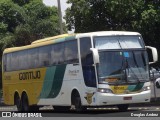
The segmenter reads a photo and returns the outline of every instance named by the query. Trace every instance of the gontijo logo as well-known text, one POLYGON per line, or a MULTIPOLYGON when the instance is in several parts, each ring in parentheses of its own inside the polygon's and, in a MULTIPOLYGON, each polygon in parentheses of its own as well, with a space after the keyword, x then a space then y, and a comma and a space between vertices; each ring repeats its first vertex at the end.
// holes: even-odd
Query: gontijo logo
POLYGON ((36 79, 40 79, 41 77, 41 72, 39 71, 31 71, 27 72, 23 72, 19 73, 19 80, 25 80, 36 79))

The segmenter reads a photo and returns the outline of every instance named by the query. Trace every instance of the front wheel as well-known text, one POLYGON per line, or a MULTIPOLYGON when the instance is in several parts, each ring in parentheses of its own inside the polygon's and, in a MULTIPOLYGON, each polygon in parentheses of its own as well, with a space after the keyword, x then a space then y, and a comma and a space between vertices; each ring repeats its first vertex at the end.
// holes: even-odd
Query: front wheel
POLYGON ((78 96, 74 99, 74 103, 75 109, 77 112, 82 112, 87 110, 88 109, 84 106, 82 106, 81 100, 79 96, 78 96))
POLYGON ((117 106, 119 110, 120 111, 124 112, 128 110, 129 105, 127 104, 120 104, 122 105, 117 105, 117 106))

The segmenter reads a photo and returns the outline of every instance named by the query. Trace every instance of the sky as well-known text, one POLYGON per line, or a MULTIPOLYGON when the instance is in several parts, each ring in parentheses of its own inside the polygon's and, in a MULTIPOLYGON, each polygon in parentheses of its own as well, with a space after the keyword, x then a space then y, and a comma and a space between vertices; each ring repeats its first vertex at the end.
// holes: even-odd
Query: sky
MULTIPOLYGON (((71 6, 65 2, 68 0, 60 0, 61 4, 62 17, 63 16, 65 15, 65 10, 69 7, 71 6)), ((59 6, 57 4, 57 0, 43 0, 44 3, 48 6, 59 6)))
MULTIPOLYGON (((61 4, 61 8, 62 16, 66 15, 65 14, 65 11, 68 7, 72 6, 66 3, 67 0, 60 0, 61 4)), ((57 1, 58 0, 43 0, 43 3, 47 5, 48 6, 58 6, 57 1)), ((72 31, 68 31, 68 33, 71 33, 69 34, 74 33, 74 31, 73 29, 72 31)), ((65 22, 64 18, 63 21, 65 22)))

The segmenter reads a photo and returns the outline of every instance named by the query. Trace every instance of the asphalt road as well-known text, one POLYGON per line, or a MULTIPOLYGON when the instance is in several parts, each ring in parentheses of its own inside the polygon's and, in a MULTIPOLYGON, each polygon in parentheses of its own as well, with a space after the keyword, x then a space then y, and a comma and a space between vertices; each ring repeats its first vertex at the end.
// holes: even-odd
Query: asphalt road
MULTIPOLYGON (((150 106, 130 107, 129 106, 128 111, 124 112, 120 112, 116 107, 100 108, 94 109, 89 109, 85 112, 81 113, 78 113, 72 110, 70 111, 65 112, 65 111, 60 112, 54 111, 54 109, 50 106, 46 106, 42 108, 36 113, 41 113, 42 117, 160 117, 160 106, 150 106)), ((0 111, 2 112, 6 111, 7 112, 13 112, 17 113, 17 108, 14 106, 2 106, 1 108, 0 106, 0 111)))

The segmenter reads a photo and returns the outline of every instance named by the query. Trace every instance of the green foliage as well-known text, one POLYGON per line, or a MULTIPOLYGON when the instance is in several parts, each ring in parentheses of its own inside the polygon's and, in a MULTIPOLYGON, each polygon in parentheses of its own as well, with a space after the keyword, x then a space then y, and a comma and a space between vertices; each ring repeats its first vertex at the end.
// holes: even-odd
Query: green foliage
POLYGON ((22 6, 29 3, 31 0, 12 0, 14 3, 20 5, 18 6, 22 6))
POLYGON ((48 7, 43 4, 42 0, 1 0, 0 3, 0 44, 2 45, 1 49, 2 47, 1 53, 6 47, 15 46, 20 46, 24 45, 29 44, 35 40, 50 36, 53 36, 59 34, 60 28, 59 30, 58 17, 58 11, 56 7, 48 7))
POLYGON ((160 0, 68 0, 67 2, 71 4, 71 7, 66 10, 66 15, 65 17, 68 29, 70 30, 74 28, 76 33, 77 32, 87 32, 107 30, 117 30, 132 31, 136 31, 141 33, 145 41, 146 45, 155 46, 159 51, 160 47, 159 42, 160 41, 160 37, 159 33, 160 29, 160 0))
POLYGON ((146 40, 147 45, 148 44, 155 43, 154 46, 160 38, 157 33, 159 31, 160 27, 160 2, 159 0, 155 1, 155 0, 152 1, 138 0, 90 0, 68 0, 68 3, 72 4, 71 8, 66 9, 66 15, 65 17, 68 29, 72 30, 71 29, 75 28, 75 32, 87 32, 103 30, 122 30, 133 31, 137 31, 143 34, 146 40))
POLYGON ((0 17, 0 23, 2 24, 6 24, 7 28, 7 32, 12 32, 13 34, 15 27, 16 27, 20 24, 23 23, 21 24, 25 23, 25 17, 26 17, 24 9, 17 5, 18 4, 14 4, 9 0, 5 0, 3 1, 4 0, 0 1, 0 12, 1 10, 0 17))
POLYGON ((143 1, 141 0, 135 0, 134 2, 130 0, 78 0, 67 0, 69 1, 67 2, 72 4, 71 8, 68 8, 66 12, 66 19, 68 26, 69 29, 75 27, 75 31, 78 32, 94 31, 105 30, 132 30, 134 26, 131 24, 138 20, 141 18, 140 14, 143 10, 143 1))
MULTIPOLYGON (((42 0, 0 0, 0 49, 0 59, 2 59, 2 54, 4 49, 9 47, 20 46, 26 45, 29 44, 35 40, 40 39, 46 37, 57 35, 61 32, 60 31, 58 20, 58 12, 57 7, 48 7, 44 5, 42 0)), ((63 22, 65 31, 66 33, 65 25, 63 22)))
MULTIPOLYGON (((2 51, 6 48, 15 46, 14 45, 15 38, 14 35, 11 33, 6 33, 6 34, 0 41, 0 45, 1 51, 2 51)), ((1 53, 2 56, 2 52, 1 53)))

